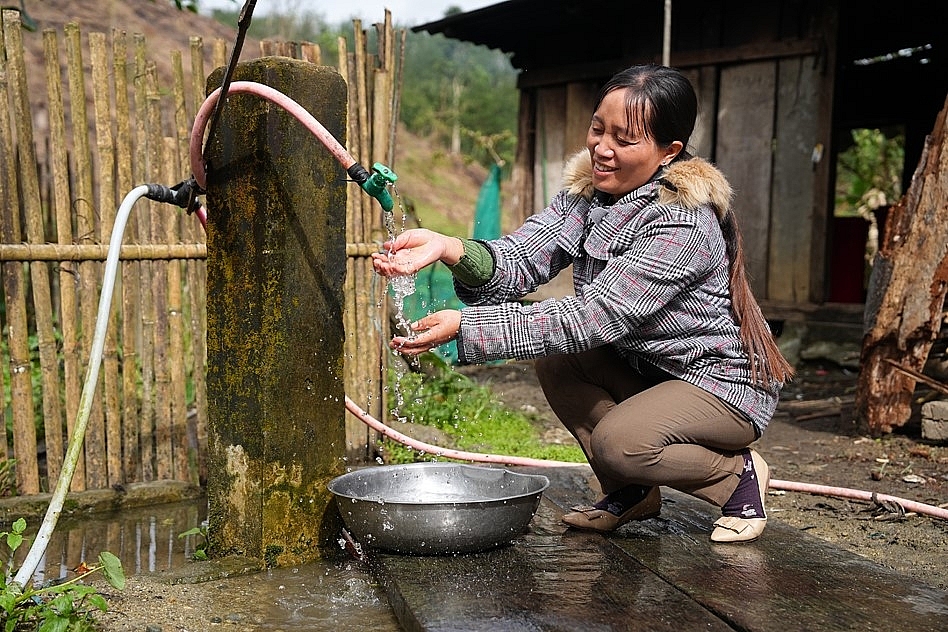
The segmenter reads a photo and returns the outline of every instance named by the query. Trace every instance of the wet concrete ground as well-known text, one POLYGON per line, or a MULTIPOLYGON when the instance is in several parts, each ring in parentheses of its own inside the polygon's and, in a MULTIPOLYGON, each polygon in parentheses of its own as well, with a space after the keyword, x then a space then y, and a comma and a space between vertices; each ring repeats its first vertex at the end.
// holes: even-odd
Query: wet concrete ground
POLYGON ((113 595, 108 630, 142 630, 147 624, 165 630, 212 631, 224 626, 246 630, 394 630, 457 631, 738 630, 753 632, 820 630, 934 631, 948 629, 948 594, 772 519, 761 541, 740 545, 712 544, 708 538, 717 509, 682 494, 663 489, 664 503, 661 517, 627 525, 609 536, 567 529, 559 520, 569 505, 591 501, 588 466, 524 470, 551 478, 528 532, 507 546, 476 554, 426 557, 389 554, 368 550, 365 560, 260 572, 260 565, 235 570, 187 561, 197 542, 177 535, 201 522, 200 500, 122 512, 124 522, 111 524, 83 516, 64 540, 51 548, 44 567, 47 578, 70 566, 74 558, 107 548, 120 555, 129 573, 159 579, 138 592, 113 595))
POLYGON ((772 519, 761 541, 738 545, 712 544, 709 538, 712 523, 720 513, 714 507, 666 489, 662 517, 625 526, 609 536, 567 529, 559 520, 568 506, 584 500, 589 468, 523 470, 547 474, 552 480, 528 532, 511 545, 483 553, 452 557, 414 557, 370 552, 367 560, 383 585, 402 629, 411 631, 478 630, 731 630, 786 632, 790 630, 948 630, 948 594, 834 547, 772 519))

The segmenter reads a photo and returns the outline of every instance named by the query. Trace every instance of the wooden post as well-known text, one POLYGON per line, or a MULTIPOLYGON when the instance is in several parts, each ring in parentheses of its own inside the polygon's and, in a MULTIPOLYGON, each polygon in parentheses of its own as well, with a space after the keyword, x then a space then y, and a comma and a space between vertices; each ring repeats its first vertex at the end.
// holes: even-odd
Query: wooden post
MULTIPOLYGON (((209 448, 208 466, 209 538, 215 554, 242 553, 280 567, 318 558, 319 548, 335 537, 338 525, 325 484, 343 470, 345 443, 344 422, 342 290, 346 266, 345 239, 346 172, 317 139, 284 110, 254 95, 230 95, 215 135, 208 144, 208 279, 207 283, 209 448)), ((345 141, 346 91, 344 80, 333 69, 275 56, 238 65, 233 79, 255 81, 276 87, 310 111, 340 143, 345 141)), ((222 74, 220 68, 208 79, 208 92, 220 86, 222 74)))
POLYGON ((910 372, 921 373, 932 345, 940 330, 948 284, 948 178, 948 153, 945 140, 948 99, 938 116, 933 131, 927 138, 924 150, 908 191, 889 214, 884 239, 874 264, 866 307, 866 332, 863 341, 856 397, 857 421, 867 427, 871 434, 878 436, 906 423, 910 417, 912 396, 917 381, 910 372))

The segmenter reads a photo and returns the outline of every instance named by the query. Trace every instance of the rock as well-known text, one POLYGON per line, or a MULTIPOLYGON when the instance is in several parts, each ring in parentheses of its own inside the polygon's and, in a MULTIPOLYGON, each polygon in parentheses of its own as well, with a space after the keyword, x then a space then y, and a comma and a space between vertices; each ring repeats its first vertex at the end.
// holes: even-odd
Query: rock
POLYGON ((948 401, 940 400, 927 402, 921 406, 921 434, 924 439, 935 441, 944 441, 948 440, 948 401))
POLYGON ((808 361, 829 360, 842 367, 856 370, 860 368, 859 362, 861 350, 860 345, 850 342, 819 341, 808 345, 800 350, 800 358, 808 361))

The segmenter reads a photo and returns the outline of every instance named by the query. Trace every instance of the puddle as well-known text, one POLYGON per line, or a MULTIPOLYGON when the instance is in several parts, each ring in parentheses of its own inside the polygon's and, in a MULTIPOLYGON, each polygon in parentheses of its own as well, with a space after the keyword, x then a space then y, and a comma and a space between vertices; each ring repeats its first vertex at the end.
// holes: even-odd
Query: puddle
MULTIPOLYGON (((178 568, 190 561, 196 549, 204 541, 201 536, 178 537, 182 533, 200 525, 206 518, 206 500, 199 500, 128 509, 122 511, 68 516, 64 516, 59 520, 43 559, 39 565, 33 579, 36 584, 64 577, 81 562, 94 563, 101 551, 109 551, 119 558, 127 575, 162 572, 178 568)), ((28 522, 27 531, 31 541, 42 520, 38 518, 28 522)), ((18 562, 25 554, 29 545, 25 542, 18 552, 18 562)))
MULTIPOLYGON (((293 568, 280 568, 244 576, 190 585, 190 590, 205 590, 216 595, 215 602, 241 604, 240 611, 253 622, 253 630, 296 630, 346 632, 388 632, 400 629, 386 597, 364 565, 341 554, 337 560, 320 560, 293 568)), ((177 569, 191 562, 194 552, 204 541, 200 535, 179 536, 206 520, 206 501, 202 499, 108 513, 61 517, 44 557, 33 578, 35 584, 72 575, 71 570, 83 561, 92 564, 103 550, 118 556, 127 576, 160 573, 177 569)), ((27 532, 31 540, 40 523, 39 518, 28 525, 27 532)), ((17 554, 17 563, 21 562, 29 546, 25 542, 17 554)))

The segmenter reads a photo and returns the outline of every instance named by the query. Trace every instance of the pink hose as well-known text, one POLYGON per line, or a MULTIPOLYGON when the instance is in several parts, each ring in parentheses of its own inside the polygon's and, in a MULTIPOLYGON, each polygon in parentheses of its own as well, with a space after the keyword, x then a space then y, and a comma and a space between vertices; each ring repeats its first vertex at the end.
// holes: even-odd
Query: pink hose
MULTIPOLYGON (((418 441, 385 425, 362 409, 346 396, 345 401, 346 408, 364 423, 388 438, 420 451, 447 458, 476 462, 495 463, 516 466, 553 467, 581 465, 576 463, 489 454, 473 453, 449 449, 418 441)), ((872 502, 893 502, 902 506, 905 510, 948 520, 948 509, 938 507, 894 496, 847 488, 772 479, 769 484, 769 489, 790 491, 839 497, 872 502)))
MULTIPOLYGON (((264 84, 245 81, 235 81, 229 85, 228 96, 232 93, 247 93, 254 94, 268 100, 284 109, 298 120, 320 140, 346 170, 357 162, 342 145, 302 106, 286 95, 264 84)), ((203 138, 205 129, 222 90, 218 88, 208 96, 197 113, 190 137, 189 154, 193 178, 201 188, 206 190, 206 173, 203 155, 203 138)))
POLYGON ((414 449, 441 457, 459 460, 510 465, 514 466, 555 467, 579 466, 584 464, 578 463, 520 457, 468 452, 445 448, 415 440, 408 436, 393 429, 370 415, 346 396, 345 403, 347 409, 367 425, 387 437, 414 449))
POLYGON ((893 502, 898 504, 908 511, 914 512, 948 520, 948 509, 889 495, 848 488, 771 479, 769 489, 800 492, 874 502, 893 502))
MULTIPOLYGON (((444 448, 416 440, 387 426, 362 409, 346 396, 345 407, 364 423, 386 437, 417 450, 439 456, 458 460, 519 466, 548 467, 563 467, 581 465, 577 463, 490 454, 474 453, 444 448)), ((251 93, 266 99, 283 108, 298 120, 317 137, 346 169, 357 162, 338 141, 308 112, 291 98, 268 86, 254 82, 238 81, 230 85, 228 93, 251 93)), ((768 488, 773 489, 839 497, 872 502, 893 502, 912 512, 948 520, 948 509, 889 495, 847 488, 772 479, 768 488)), ((203 103, 195 119, 191 134, 189 152, 193 178, 201 188, 206 188, 206 175, 203 157, 203 141, 204 131, 220 93, 219 87, 203 103)), ((197 214, 206 230, 206 213, 201 209, 197 214)))

